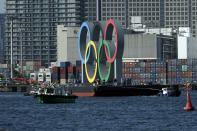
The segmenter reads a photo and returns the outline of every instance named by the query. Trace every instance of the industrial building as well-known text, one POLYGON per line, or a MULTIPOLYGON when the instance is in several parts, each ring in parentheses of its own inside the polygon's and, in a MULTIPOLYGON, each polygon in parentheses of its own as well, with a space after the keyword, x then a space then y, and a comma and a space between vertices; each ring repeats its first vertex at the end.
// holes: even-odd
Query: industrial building
MULTIPOLYGON (((177 57, 177 44, 176 37, 172 36, 161 35, 155 34, 138 33, 133 32, 131 33, 125 33, 124 38, 124 48, 123 59, 176 59, 177 57)), ((64 27, 63 25, 59 25, 57 29, 57 63, 59 63, 62 61, 69 61, 74 64, 76 60, 80 60, 78 49, 78 38, 79 28, 72 28, 64 27)))
POLYGON ((170 36, 161 35, 153 34, 147 34, 141 33, 139 34, 125 34, 124 39, 124 48, 123 59, 176 59, 177 57, 177 48, 176 37, 170 36))
POLYGON ((77 63, 76 62, 76 60, 80 60, 79 54, 78 51, 78 41, 79 27, 66 27, 63 25, 58 25, 57 28, 57 62, 58 66, 60 66, 59 63, 65 61, 69 61, 73 64, 77 63))

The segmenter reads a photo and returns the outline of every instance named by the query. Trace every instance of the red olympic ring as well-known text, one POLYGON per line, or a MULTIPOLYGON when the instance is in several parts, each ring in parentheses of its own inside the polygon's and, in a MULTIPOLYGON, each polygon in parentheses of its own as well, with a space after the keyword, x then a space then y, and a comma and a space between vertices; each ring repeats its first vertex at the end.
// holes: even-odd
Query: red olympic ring
POLYGON ((108 40, 110 38, 106 38, 106 36, 108 29, 109 25, 112 25, 114 28, 115 33, 116 37, 116 48, 114 54, 112 58, 110 58, 107 52, 107 49, 105 45, 104 44, 105 50, 105 51, 107 59, 110 63, 114 62, 114 61, 116 58, 118 46, 118 42, 117 29, 113 20, 111 18, 109 21, 108 19, 105 29, 104 36, 104 40, 108 40))

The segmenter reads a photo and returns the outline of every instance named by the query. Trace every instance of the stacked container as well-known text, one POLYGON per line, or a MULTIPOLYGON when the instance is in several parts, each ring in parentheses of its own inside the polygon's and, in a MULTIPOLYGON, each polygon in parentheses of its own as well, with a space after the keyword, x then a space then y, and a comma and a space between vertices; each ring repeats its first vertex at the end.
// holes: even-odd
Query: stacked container
POLYGON ((60 67, 60 84, 64 84, 63 85, 67 83, 68 76, 68 72, 67 67, 60 67))
POLYGON ((78 82, 81 83, 81 61, 79 60, 77 61, 76 62, 76 76, 75 77, 78 82))
POLYGON ((168 72, 167 75, 169 85, 170 84, 185 84, 186 82, 190 82, 195 83, 197 79, 195 76, 196 76, 196 70, 195 72, 196 66, 196 59, 175 59, 171 60, 167 60, 168 67, 167 65, 168 72))
POLYGON ((51 79, 52 77, 52 83, 59 83, 60 79, 60 67, 53 67, 52 70, 51 79))
POLYGON ((74 66, 69 66, 68 69, 68 82, 74 82, 74 81, 76 78, 76 67, 74 66))
POLYGON ((68 77, 68 67, 70 66, 70 62, 60 62, 60 84, 65 85, 67 83, 68 77))
POLYGON ((0 74, 5 75, 8 77, 10 74, 10 69, 8 68, 0 68, 0 74))
POLYGON ((142 60, 138 62, 124 62, 123 65, 123 81, 127 84, 137 85, 153 83, 151 84, 158 84, 163 83, 161 84, 166 84, 166 65, 165 61, 147 60, 142 60))
MULTIPOLYGON (((27 75, 25 76, 29 76, 31 72, 32 73, 37 71, 41 68, 46 68, 44 67, 43 67, 41 61, 23 61, 22 66, 23 64, 23 73, 27 75)), ((21 67, 21 63, 19 63, 20 68, 21 67)))

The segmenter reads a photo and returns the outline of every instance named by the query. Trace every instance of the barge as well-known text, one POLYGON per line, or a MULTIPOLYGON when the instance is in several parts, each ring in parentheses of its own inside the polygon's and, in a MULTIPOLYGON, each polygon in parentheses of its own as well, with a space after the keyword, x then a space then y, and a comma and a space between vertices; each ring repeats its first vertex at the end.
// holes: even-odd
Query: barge
MULTIPOLYGON (((105 84, 100 85, 80 84, 73 84, 75 85, 70 84, 65 87, 66 89, 67 90, 74 95, 81 97, 94 96, 149 96, 158 95, 161 91, 162 88, 169 87, 169 85, 134 85, 136 86, 130 85, 119 85, 105 84)), ((178 87, 178 85, 173 85, 176 87, 178 87)), ((172 86, 171 84, 170 86, 172 86)))

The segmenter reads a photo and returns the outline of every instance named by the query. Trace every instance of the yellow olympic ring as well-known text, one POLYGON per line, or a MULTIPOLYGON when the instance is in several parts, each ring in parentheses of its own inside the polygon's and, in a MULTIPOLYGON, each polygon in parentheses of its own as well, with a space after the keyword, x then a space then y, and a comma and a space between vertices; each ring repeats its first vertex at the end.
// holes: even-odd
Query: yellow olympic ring
POLYGON ((96 78, 97 70, 97 52, 95 44, 93 41, 90 41, 88 45, 87 43, 85 55, 85 71, 87 78, 90 83, 94 82, 95 78, 96 78), (87 71, 87 67, 86 62, 87 64, 86 60, 87 54, 89 47, 90 46, 92 45, 93 46, 95 53, 96 60, 96 64, 94 74, 92 78, 90 78, 87 71), (89 44, 90 44, 90 45, 89 46, 89 44))

